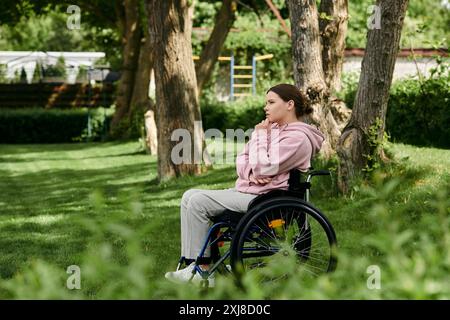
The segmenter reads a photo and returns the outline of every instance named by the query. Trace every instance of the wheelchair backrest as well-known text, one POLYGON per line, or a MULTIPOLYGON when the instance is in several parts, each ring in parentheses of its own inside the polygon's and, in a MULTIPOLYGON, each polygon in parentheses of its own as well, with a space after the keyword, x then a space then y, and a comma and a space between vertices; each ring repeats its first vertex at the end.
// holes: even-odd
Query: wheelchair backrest
POLYGON ((303 178, 304 173, 297 169, 291 169, 290 172, 288 183, 288 190, 291 191, 302 194, 303 195, 305 194, 306 190, 310 188, 310 183, 308 182, 302 181, 302 176, 303 178))

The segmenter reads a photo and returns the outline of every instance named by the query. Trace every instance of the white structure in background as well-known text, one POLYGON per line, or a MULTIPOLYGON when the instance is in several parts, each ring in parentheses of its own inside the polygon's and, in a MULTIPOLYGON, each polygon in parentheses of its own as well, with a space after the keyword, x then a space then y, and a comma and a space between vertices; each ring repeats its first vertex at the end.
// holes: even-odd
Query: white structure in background
MULTIPOLYGON (((393 76, 393 80, 397 80, 403 78, 410 77, 417 78, 418 69, 422 75, 427 76, 429 75, 431 68, 435 68, 437 64, 435 59, 431 57, 420 57, 416 58, 416 62, 406 57, 398 57, 395 66, 393 76)), ((360 73, 361 69, 362 61, 362 57, 355 56, 350 56, 344 58, 343 71, 345 73, 360 73)))
POLYGON ((9 79, 13 79, 16 73, 24 69, 27 77, 27 82, 31 84, 36 66, 38 62, 42 65, 55 65, 60 57, 63 57, 65 62, 67 76, 66 81, 68 83, 75 83, 80 66, 92 67, 97 60, 105 57, 105 52, 53 52, 31 51, 0 51, 0 65, 6 65, 6 77, 9 79))

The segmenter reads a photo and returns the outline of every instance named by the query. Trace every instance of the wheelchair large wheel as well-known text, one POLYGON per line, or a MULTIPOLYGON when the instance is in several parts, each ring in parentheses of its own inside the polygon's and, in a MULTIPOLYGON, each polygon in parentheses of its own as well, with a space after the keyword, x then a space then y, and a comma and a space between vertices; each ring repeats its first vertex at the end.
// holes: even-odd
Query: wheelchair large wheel
POLYGON ((334 253, 337 242, 335 233, 330 223, 324 215, 310 204, 296 198, 285 196, 287 197, 279 197, 265 201, 249 211, 242 219, 237 228, 231 247, 231 265, 237 274, 263 268, 272 263, 278 263, 283 256, 295 255, 295 260, 306 277, 314 276, 334 270, 337 262, 334 253))

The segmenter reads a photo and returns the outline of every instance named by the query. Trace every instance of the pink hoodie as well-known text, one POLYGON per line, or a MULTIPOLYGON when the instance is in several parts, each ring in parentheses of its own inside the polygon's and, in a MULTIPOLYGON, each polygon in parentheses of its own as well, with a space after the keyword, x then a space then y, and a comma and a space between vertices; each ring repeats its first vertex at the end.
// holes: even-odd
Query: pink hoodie
POLYGON ((241 192, 255 194, 262 194, 274 189, 288 189, 289 170, 295 168, 305 172, 310 166, 310 161, 313 156, 320 151, 324 138, 321 132, 315 128, 303 122, 295 122, 280 126, 276 123, 272 123, 270 131, 261 129, 253 130, 250 141, 245 146, 244 151, 239 154, 236 159, 236 166, 238 177, 236 184, 236 189, 241 192), (252 174, 254 178, 272 177, 272 180, 266 184, 257 184, 250 182, 249 178, 252 174))

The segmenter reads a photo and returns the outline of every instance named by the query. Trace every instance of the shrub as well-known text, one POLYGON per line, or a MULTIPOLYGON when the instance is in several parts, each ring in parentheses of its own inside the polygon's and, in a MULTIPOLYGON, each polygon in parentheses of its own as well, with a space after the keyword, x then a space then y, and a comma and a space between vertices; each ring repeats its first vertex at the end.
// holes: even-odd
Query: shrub
POLYGON ((359 78, 360 74, 357 72, 349 72, 347 73, 343 73, 341 79, 342 83, 342 87, 341 91, 337 92, 336 94, 338 98, 344 101, 347 106, 351 109, 352 109, 353 105, 355 99, 358 86, 359 78))
POLYGON ((246 130, 255 126, 259 122, 265 118, 263 107, 264 107, 264 98, 257 96, 231 102, 207 101, 206 103, 202 103, 201 107, 203 126, 204 129, 215 128, 225 133, 225 129, 235 129, 239 128, 246 130))
POLYGON ((449 75, 437 78, 429 78, 422 81, 412 79, 396 82, 391 89, 391 93, 388 105, 388 111, 386 119, 386 130, 390 135, 393 141, 396 141, 421 146, 430 146, 448 148, 450 147, 450 129, 448 125, 450 118, 449 106, 450 102, 450 77, 449 75))
MULTIPOLYGON (((448 126, 450 119, 449 105, 450 101, 450 75, 438 69, 446 69, 444 63, 436 70, 431 72, 431 76, 422 80, 416 79, 404 79, 394 82, 391 87, 386 118, 386 130, 393 141, 401 142, 421 146, 430 146, 446 148, 450 148, 450 130, 448 126)), ((343 88, 337 95, 340 99, 344 100, 347 106, 352 108, 356 95, 358 83, 358 78, 357 74, 348 74, 343 76, 343 88)))
POLYGON ((54 65, 50 65, 46 66, 44 73, 45 77, 60 77, 64 78, 65 77, 67 72, 66 73, 65 61, 64 57, 60 56, 57 61, 58 62, 54 65))
MULTIPOLYGON (((88 110, 84 108, 82 109, 58 110, 49 110, 38 108, 33 108, 29 109, 4 109, 0 110, 0 143, 56 143, 80 141, 87 136, 88 116, 88 110)), ((92 128, 90 141, 102 137, 105 112, 99 109, 90 111, 92 128)), ((108 123, 111 115, 107 114, 105 123, 108 123)))

